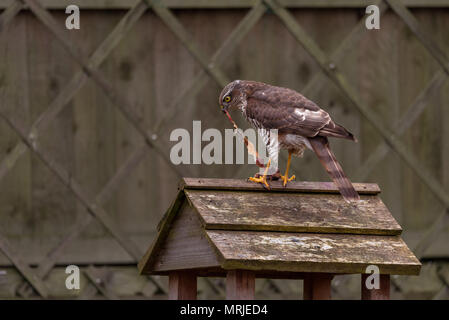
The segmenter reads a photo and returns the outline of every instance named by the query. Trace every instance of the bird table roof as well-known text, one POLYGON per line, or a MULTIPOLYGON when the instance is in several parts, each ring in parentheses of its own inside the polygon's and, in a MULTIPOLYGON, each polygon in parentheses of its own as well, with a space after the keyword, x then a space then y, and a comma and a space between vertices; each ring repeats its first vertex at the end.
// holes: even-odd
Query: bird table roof
POLYGON ((291 182, 284 188, 279 181, 271 182, 271 190, 264 189, 261 185, 243 180, 223 179, 203 179, 185 178, 181 181, 179 195, 161 221, 157 238, 139 265, 141 273, 163 274, 168 271, 179 269, 208 269, 212 270, 245 269, 262 271, 297 272, 362 273, 368 264, 378 265, 382 273, 401 274, 419 274, 420 263, 399 236, 402 230, 378 196, 380 189, 376 184, 353 183, 362 198, 356 203, 346 203, 332 182, 291 182))

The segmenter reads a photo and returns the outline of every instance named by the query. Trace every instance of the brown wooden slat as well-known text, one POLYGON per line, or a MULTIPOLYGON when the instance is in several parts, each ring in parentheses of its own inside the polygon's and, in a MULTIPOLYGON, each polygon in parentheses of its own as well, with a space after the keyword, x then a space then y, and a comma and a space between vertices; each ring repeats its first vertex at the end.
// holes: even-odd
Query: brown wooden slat
POLYGON ((207 229, 275 231, 292 232, 341 233, 394 235, 400 234, 402 230, 379 197, 365 196, 356 204, 349 204, 338 194, 327 195, 317 194, 279 193, 257 193, 246 191, 237 192, 209 190, 184 190, 189 200, 199 213, 204 224, 207 229))
POLYGON ((253 300, 255 293, 255 276, 254 272, 245 270, 232 270, 228 272, 226 278, 226 300, 253 300))
POLYGON ((156 258, 157 258, 155 252, 159 251, 163 244, 165 239, 168 234, 173 223, 177 213, 180 209, 184 202, 185 197, 183 192, 178 192, 177 196, 161 220, 158 229, 158 233, 153 243, 139 262, 138 267, 140 273, 143 274, 148 272, 155 262, 156 258))
MULTIPOLYGON (((180 184, 180 188, 191 189, 227 190, 254 191, 262 191, 271 192, 275 191, 288 192, 303 192, 326 193, 339 193, 338 189, 333 182, 319 182, 297 181, 290 181, 286 187, 282 186, 281 182, 275 181, 270 182, 271 189, 268 191, 260 184, 255 183, 240 179, 221 179, 199 178, 183 178, 180 184)), ((381 191, 378 185, 373 183, 353 183, 355 189, 361 194, 379 194, 381 191)))
POLYGON ((14 18, 19 12, 22 9, 23 5, 20 1, 10 1, 10 5, 5 7, 5 10, 1 13, 0 18, 0 34, 4 31, 5 31, 7 27, 14 18))
POLYGON ((171 272, 169 276, 169 300, 196 300, 197 296, 197 279, 196 275, 192 272, 186 271, 181 271, 177 272, 171 272))
POLYGON ((223 260, 222 265, 224 269, 269 270, 297 272, 348 273, 365 273, 367 265, 375 265, 379 267, 381 274, 398 274, 415 275, 419 274, 421 264, 399 236, 356 235, 295 233, 236 231, 206 230, 206 234, 219 252, 223 260))
MULTIPOLYGON (((304 279, 309 273, 297 272, 291 272, 271 270, 253 270, 254 274, 257 279, 304 279)), ((207 278, 216 277, 227 277, 227 271, 219 267, 214 268, 202 268, 188 269, 190 270, 194 270, 198 277, 209 277, 207 278)), ((165 276, 170 275, 170 271, 155 271, 150 274, 165 276)), ((273 286, 277 288, 281 292, 283 288, 278 288, 273 282, 273 286)), ((222 292, 222 289, 216 289, 222 292)))
POLYGON ((331 300, 331 282, 333 277, 331 274, 315 273, 310 273, 305 276, 303 284, 303 300, 331 300))

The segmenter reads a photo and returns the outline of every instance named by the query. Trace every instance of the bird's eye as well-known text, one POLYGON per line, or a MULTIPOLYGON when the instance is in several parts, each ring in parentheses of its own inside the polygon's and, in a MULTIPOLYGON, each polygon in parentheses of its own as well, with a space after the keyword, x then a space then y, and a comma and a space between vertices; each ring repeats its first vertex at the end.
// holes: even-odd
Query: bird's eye
POLYGON ((231 97, 230 96, 226 96, 224 99, 225 102, 230 102, 231 101, 231 97))

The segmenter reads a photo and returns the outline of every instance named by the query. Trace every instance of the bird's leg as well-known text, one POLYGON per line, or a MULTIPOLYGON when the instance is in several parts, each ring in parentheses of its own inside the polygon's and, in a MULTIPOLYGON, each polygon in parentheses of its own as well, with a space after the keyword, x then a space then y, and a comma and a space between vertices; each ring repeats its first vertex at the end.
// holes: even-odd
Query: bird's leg
POLYGON ((265 170, 263 176, 255 177, 249 177, 249 180, 257 183, 261 183, 269 189, 270 189, 269 185, 266 178, 267 178, 268 169, 269 169, 271 161, 271 159, 269 159, 267 164, 265 168, 265 170))
POLYGON ((281 175, 281 178, 283 182, 283 184, 284 188, 287 184, 287 182, 292 181, 294 178, 295 180, 295 175, 291 176, 289 179, 288 174, 288 173, 291 161, 291 157, 292 153, 289 151, 288 159, 286 168, 285 175, 281 175))

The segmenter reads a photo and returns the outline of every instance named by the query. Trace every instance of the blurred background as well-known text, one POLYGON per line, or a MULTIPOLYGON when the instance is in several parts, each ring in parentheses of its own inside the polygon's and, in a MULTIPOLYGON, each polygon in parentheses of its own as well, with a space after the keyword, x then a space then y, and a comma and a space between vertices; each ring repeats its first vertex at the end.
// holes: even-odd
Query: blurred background
MULTIPOLYGON (((246 178, 258 171, 255 165, 172 165, 169 159, 170 149, 175 143, 168 140, 172 129, 184 128, 192 132, 192 120, 201 120, 202 130, 232 128, 218 107, 218 94, 227 82, 236 79, 257 80, 298 90, 328 111, 336 122, 342 124, 357 136, 359 143, 332 140, 331 145, 346 172, 353 182, 375 182, 381 186, 381 197, 403 229, 403 239, 423 263, 420 277, 396 277, 392 286, 392 299, 449 299, 449 225, 447 221, 449 202, 449 88, 448 84, 449 66, 446 55, 449 51, 449 0, 330 1, 180 0, 151 1, 129 0, 0 0, 0 243, 0 298, 166 299, 167 281, 164 277, 143 277, 138 275, 136 264, 156 235, 156 225, 174 198, 180 177, 246 178), (67 290, 65 269, 70 263, 81 267, 81 290, 67 290), (367 30, 365 7, 377 3, 381 13, 379 30, 367 30), (80 29, 67 30, 65 9, 70 3, 80 7, 80 29), (138 252, 129 249, 137 245, 138 252)), ((256 282, 256 299, 299 299, 302 295, 302 281, 262 279, 256 282)), ((292 171, 298 180, 328 181, 328 177, 313 154, 307 152, 303 159, 294 159, 292 171)), ((360 276, 337 276, 333 282, 333 299, 359 299, 360 276)), ((224 280, 199 278, 199 299, 224 298, 224 280)), ((237 112, 232 115, 243 129, 249 127, 237 112)), ((282 169, 287 155, 282 153, 280 163, 282 169)))

